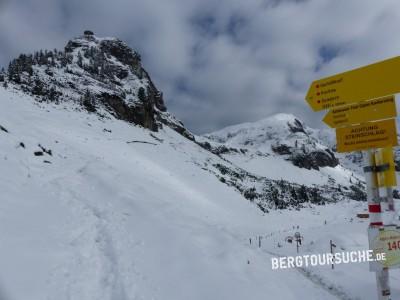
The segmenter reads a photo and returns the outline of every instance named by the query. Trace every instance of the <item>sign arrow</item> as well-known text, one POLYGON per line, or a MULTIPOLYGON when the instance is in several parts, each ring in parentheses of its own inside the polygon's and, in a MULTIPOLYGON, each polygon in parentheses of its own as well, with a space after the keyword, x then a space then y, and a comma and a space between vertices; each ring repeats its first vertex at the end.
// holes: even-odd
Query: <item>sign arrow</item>
POLYGON ((400 92, 400 56, 349 71, 314 81, 311 85, 306 96, 306 100, 310 106, 314 111, 318 111, 332 108, 366 100, 379 98, 385 96, 392 95, 400 92))
POLYGON ((325 116, 323 120, 329 127, 334 128, 355 124, 363 123, 368 121, 372 121, 393 118, 397 117, 396 105, 394 95, 368 101, 364 101, 343 106, 331 109, 325 116))

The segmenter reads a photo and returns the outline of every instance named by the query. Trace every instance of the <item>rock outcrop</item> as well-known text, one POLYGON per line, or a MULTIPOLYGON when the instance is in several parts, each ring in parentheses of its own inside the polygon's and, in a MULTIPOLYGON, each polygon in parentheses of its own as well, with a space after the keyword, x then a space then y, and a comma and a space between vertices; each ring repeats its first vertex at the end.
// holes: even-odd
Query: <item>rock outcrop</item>
POLYGON ((194 139, 193 135, 185 128, 183 124, 168 112, 163 97, 163 93, 159 91, 142 65, 140 55, 119 39, 113 38, 101 38, 94 35, 92 31, 86 30, 82 36, 73 39, 68 42, 63 51, 56 50, 48 51, 39 51, 29 55, 22 54, 11 62, 6 73, 7 81, 19 86, 22 90, 36 96, 37 100, 58 103, 69 101, 91 112, 103 116, 110 114, 116 118, 140 125, 151 130, 156 131, 164 125, 168 126, 190 139, 194 139))

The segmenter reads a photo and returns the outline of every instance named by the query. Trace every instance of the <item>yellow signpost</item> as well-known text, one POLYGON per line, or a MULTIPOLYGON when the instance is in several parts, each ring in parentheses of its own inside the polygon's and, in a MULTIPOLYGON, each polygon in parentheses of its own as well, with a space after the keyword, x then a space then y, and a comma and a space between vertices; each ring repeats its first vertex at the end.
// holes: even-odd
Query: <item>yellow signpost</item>
POLYGON ((368 101, 365 101, 331 109, 325 116, 323 122, 332 128, 335 128, 355 124, 359 124, 364 122, 371 121, 393 118, 397 115, 395 100, 395 96, 388 96, 386 97, 380 98, 368 101))
POLYGON ((306 100, 314 111, 318 111, 337 107, 348 104, 395 94, 400 92, 400 57, 395 57, 390 59, 349 71, 315 81, 311 85, 306 96, 306 100))
POLYGON ((349 152, 369 149, 374 148, 382 148, 390 146, 395 146, 398 144, 397 139, 397 135, 396 124, 394 119, 374 122, 370 122, 359 125, 347 127, 339 128, 336 129, 337 146, 337 152, 349 152))
POLYGON ((383 253, 387 254, 387 259, 382 265, 371 261, 370 270, 376 272, 376 280, 379 300, 390 300, 389 273, 389 268, 400 267, 400 227, 384 224, 382 217, 382 207, 380 202, 384 201, 388 203, 387 212, 394 213, 395 208, 392 195, 392 186, 397 186, 393 151, 392 147, 397 145, 396 110, 394 94, 400 93, 400 56, 394 58, 315 81, 311 85, 306 96, 306 101, 314 111, 331 109, 323 120, 329 127, 336 128, 337 152, 348 152, 366 150, 364 158, 365 162, 364 169, 366 181, 367 197, 370 221, 369 232, 370 249, 378 253, 383 253))
POLYGON ((375 153, 375 159, 376 165, 381 166, 385 169, 380 172, 377 172, 377 183, 379 187, 392 187, 397 186, 397 182, 395 170, 394 156, 393 149, 390 147, 386 148, 380 149, 375 153))

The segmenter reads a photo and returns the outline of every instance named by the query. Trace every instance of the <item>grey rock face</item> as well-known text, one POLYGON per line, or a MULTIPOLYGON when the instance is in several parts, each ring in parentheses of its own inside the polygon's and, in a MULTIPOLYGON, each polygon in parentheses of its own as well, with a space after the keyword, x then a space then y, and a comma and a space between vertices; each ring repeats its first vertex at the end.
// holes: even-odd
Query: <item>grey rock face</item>
POLYGON ((302 168, 319 170, 320 167, 334 167, 339 164, 339 160, 337 159, 332 151, 328 149, 320 150, 309 151, 304 148, 300 152, 298 148, 291 147, 285 144, 278 144, 271 147, 274 152, 280 155, 287 155, 287 160, 292 162, 296 166, 302 168))
POLYGON ((303 126, 302 122, 297 119, 295 119, 294 122, 288 122, 287 124, 289 128, 292 133, 298 133, 300 132, 306 134, 305 130, 303 126))
POLYGON ((295 154, 291 156, 288 160, 292 160, 293 164, 301 168, 312 169, 319 170, 320 167, 336 167, 339 163, 338 159, 328 150, 324 151, 315 151, 305 154, 295 154))

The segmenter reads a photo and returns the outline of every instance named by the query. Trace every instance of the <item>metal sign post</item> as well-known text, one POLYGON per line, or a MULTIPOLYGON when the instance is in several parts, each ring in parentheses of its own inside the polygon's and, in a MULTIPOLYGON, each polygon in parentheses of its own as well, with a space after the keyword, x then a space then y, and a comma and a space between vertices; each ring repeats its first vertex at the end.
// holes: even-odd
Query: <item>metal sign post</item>
MULTIPOLYGON (((383 224, 381 212, 381 207, 379 193, 377 185, 376 167, 375 160, 375 150, 369 150, 364 153, 364 170, 366 182, 367 197, 368 203, 368 207, 370 218, 370 222, 369 229, 383 227, 383 224)), ((378 291, 378 300, 390 300, 389 275, 387 268, 383 268, 376 271, 376 279, 378 291)))
MULTIPOLYGON (((333 258, 334 252, 334 248, 336 248, 336 245, 332 242, 334 241, 330 240, 330 251, 332 255, 333 258)), ((334 263, 332 259, 332 264, 331 266, 333 270, 334 268, 334 263)))

